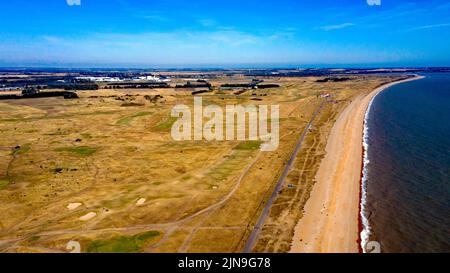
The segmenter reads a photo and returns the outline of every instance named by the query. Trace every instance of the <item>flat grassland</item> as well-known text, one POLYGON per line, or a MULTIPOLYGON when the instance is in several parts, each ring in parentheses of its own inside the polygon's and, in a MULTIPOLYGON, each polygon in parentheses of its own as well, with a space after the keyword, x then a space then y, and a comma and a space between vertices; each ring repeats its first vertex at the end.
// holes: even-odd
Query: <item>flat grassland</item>
MULTIPOLYGON (((350 80, 341 82, 316 82, 317 78, 269 78, 265 80, 279 84, 281 88, 248 90, 241 92, 218 90, 201 94, 204 105, 215 104, 223 107, 232 104, 280 104, 280 148, 273 152, 261 152, 255 143, 232 141, 174 141, 170 134, 171 125, 177 120, 169 115, 175 104, 185 104, 193 108, 193 97, 190 91, 173 89, 135 90, 106 90, 78 92, 79 99, 46 98, 0 101, 0 252, 69 252, 68 241, 79 241, 82 252, 240 252, 292 152, 298 138, 317 108, 324 102, 324 106, 309 132, 284 187, 273 206, 254 250, 264 252, 289 252, 295 226, 302 215, 302 210, 309 196, 320 161, 324 156, 327 137, 338 114, 358 95, 368 93, 380 85, 400 78, 385 76, 352 76, 350 80), (149 101, 145 96, 162 95, 161 100, 149 101), (320 97, 326 93, 331 94, 329 98, 320 97)), ((214 86, 231 81, 246 81, 250 79, 225 77, 211 81, 214 86)))

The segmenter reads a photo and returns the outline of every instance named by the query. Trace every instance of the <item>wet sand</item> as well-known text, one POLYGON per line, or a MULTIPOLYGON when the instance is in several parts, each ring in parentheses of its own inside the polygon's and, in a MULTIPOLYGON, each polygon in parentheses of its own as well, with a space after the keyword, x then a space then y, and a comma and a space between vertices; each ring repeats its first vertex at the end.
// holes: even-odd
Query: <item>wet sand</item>
POLYGON ((360 194, 363 152, 362 141, 365 114, 372 98, 380 92, 393 85, 403 82, 418 79, 419 77, 403 80, 381 86, 367 95, 361 95, 354 99, 351 103, 339 116, 331 131, 327 144, 325 156, 320 165, 316 178, 316 183, 313 188, 311 195, 305 206, 305 213, 296 226, 291 251, 295 253, 356 253, 360 251, 359 241, 360 227, 359 223, 360 205, 360 194))

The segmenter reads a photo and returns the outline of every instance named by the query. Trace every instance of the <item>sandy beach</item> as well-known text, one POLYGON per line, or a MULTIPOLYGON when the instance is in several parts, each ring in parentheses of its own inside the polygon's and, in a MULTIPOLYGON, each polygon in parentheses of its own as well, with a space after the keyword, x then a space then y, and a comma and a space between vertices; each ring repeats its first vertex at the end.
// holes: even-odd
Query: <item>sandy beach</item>
POLYGON ((339 116, 331 131, 326 148, 326 155, 322 161, 316 176, 316 183, 313 188, 311 195, 305 206, 305 213, 296 226, 292 245, 290 251, 294 253, 356 253, 360 251, 360 247, 358 243, 360 230, 359 226, 360 186, 362 167, 362 158, 363 154, 362 141, 365 114, 372 99, 380 92, 393 85, 407 81, 415 80, 421 77, 417 77, 395 82, 381 86, 367 95, 361 95, 354 99, 351 103, 339 116))

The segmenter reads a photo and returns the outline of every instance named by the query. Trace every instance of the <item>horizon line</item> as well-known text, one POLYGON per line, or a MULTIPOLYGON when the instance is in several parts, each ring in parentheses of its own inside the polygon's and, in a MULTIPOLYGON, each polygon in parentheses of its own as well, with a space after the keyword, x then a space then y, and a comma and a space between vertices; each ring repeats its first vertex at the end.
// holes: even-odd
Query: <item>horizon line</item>
POLYGON ((48 70, 52 69, 71 70, 98 69, 98 70, 107 69, 133 70, 131 69, 140 70, 179 70, 188 69, 211 70, 217 69, 218 70, 271 70, 294 69, 300 70, 313 69, 351 69, 355 70, 360 69, 450 69, 450 66, 434 66, 436 65, 428 66, 420 65, 416 66, 410 65, 399 66, 389 65, 383 66, 361 65, 347 65, 349 66, 341 65, 325 65, 309 66, 297 65, 274 66, 266 65, 268 66, 242 65, 237 64, 235 65, 210 65, 172 66, 144 66, 140 67, 134 66, 78 66, 80 67, 74 66, 0 66, 0 70, 25 70, 29 69, 32 70, 41 69, 48 70))

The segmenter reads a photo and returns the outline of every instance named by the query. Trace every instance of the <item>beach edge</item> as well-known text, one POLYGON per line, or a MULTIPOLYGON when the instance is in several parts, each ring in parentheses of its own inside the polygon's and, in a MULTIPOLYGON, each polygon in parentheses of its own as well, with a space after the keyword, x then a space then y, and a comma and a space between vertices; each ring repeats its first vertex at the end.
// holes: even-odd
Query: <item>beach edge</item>
POLYGON ((326 155, 321 161, 316 177, 316 182, 313 187, 310 197, 305 205, 303 217, 298 221, 295 229, 290 251, 292 253, 362 253, 361 231, 363 233, 362 215, 363 201, 363 178, 365 149, 364 144, 364 131, 366 127, 366 117, 376 96, 387 89, 395 85, 424 78, 423 76, 415 75, 406 79, 399 80, 381 85, 366 95, 360 95, 355 99, 339 114, 333 126, 326 144, 326 155))
POLYGON ((366 110, 364 119, 363 123, 362 146, 363 151, 361 163, 360 194, 359 218, 358 222, 359 232, 358 244, 360 253, 366 253, 365 246, 369 242, 370 232, 370 226, 369 221, 365 214, 365 210, 367 194, 366 183, 367 179, 367 175, 366 171, 369 163, 368 154, 368 149, 369 147, 367 142, 369 129, 367 124, 369 119, 370 112, 372 108, 372 105, 378 95, 385 91, 391 87, 403 83, 418 80, 425 78, 425 76, 417 75, 417 74, 413 77, 406 79, 397 81, 383 85, 377 88, 368 95, 375 93, 372 97, 366 110))

